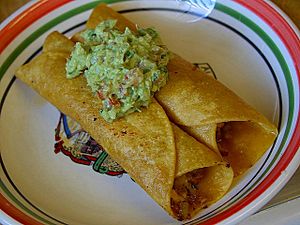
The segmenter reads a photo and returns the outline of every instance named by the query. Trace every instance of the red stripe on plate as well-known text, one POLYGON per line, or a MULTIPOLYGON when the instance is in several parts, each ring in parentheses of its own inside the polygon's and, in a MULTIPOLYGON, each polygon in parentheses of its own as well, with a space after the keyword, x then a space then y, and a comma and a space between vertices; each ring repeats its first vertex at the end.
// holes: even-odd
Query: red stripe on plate
MULTIPOLYGON (((47 14, 65 4, 73 0, 40 0, 28 8, 24 10, 21 14, 18 15, 7 24, 0 32, 0 55, 4 49, 23 31, 29 26, 36 21, 47 14)), ((7 214, 19 222, 23 224, 38 225, 42 225, 38 221, 26 214, 22 211, 17 208, 12 204, 0 193, 1 210, 2 210, 7 214)))
MULTIPOLYGON (((289 52, 296 68, 296 72, 298 77, 298 86, 300 86, 300 42, 299 38, 295 32, 289 24, 280 13, 279 13, 270 5, 264 1, 258 0, 233 0, 253 12, 268 24, 276 33, 280 38, 285 45, 289 52)), ((295 155, 299 149, 300 143, 300 119, 299 114, 296 123, 295 132, 294 132, 286 150, 277 164, 268 176, 251 192, 242 200, 232 207, 213 218, 210 219, 200 224, 205 225, 215 224, 222 221, 223 221, 244 208, 260 196, 279 178, 282 173, 288 166, 295 155)))
POLYGON ((45 15, 59 7, 71 1, 72 0, 50 0, 52 1, 45 0, 42 0, 38 1, 30 7, 17 16, 4 27, 0 32, 0 55, 4 49, 23 31, 34 22, 45 15))
POLYGON ((42 225, 42 224, 38 222, 29 216, 28 216, 25 214, 20 210, 13 205, 0 193, 0 196, 1 208, 4 212, 8 214, 17 221, 21 223, 22 224, 38 225, 42 225))
POLYGON ((300 144, 300 121, 298 116, 296 128, 291 140, 285 152, 282 156, 281 159, 268 176, 251 192, 242 200, 235 205, 229 209, 219 214, 215 217, 207 220, 200 225, 207 225, 216 224, 228 218, 234 214, 241 210, 253 202, 257 198, 263 194, 279 177, 282 173, 287 167, 297 152, 299 148, 300 144))
POLYGON ((249 1, 247 0, 234 0, 238 3, 242 5, 248 9, 253 12, 266 22, 276 33, 280 38, 285 45, 291 55, 293 59, 294 65, 295 65, 299 80, 300 80, 300 40, 297 34, 281 14, 274 9, 271 5, 264 1, 258 0, 249 1))
MULTIPOLYGON (((265 21, 278 35, 286 46, 292 57, 300 80, 300 61, 299 57, 300 45, 298 36, 282 16, 269 5, 263 1, 259 0, 254 0, 250 1, 246 0, 234 0, 238 3, 252 11, 265 21)), ((262 183, 247 196, 237 204, 233 206, 233 207, 206 221, 202 224, 215 224, 231 216, 248 205, 258 197, 269 187, 276 181, 281 174, 281 172, 285 170, 296 153, 300 144, 300 132, 294 132, 291 140, 284 154, 281 159, 273 170, 262 183)), ((72 0, 41 0, 30 7, 16 17, 5 27, 0 32, 0 54, 8 44, 20 33, 38 19, 55 9, 71 1, 72 0)), ((1 207, 3 211, 22 223, 27 224, 41 224, 15 207, 0 193, 0 202, 3 203, 1 207)), ((300 122, 298 117, 296 125, 296 131, 300 131, 300 122)))

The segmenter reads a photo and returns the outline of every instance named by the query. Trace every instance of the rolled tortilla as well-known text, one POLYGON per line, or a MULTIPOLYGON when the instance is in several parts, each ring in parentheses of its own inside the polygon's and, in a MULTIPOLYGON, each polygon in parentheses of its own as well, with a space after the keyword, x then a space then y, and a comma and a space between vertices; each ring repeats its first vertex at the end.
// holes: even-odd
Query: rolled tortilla
MULTIPOLYGON (((277 135, 277 128, 271 123, 260 113, 246 103, 234 93, 218 81, 201 71, 192 64, 174 53, 168 65, 169 75, 168 83, 154 96, 166 112, 169 118, 187 132, 201 142, 205 144, 226 160, 233 168, 235 176, 241 175, 256 163, 256 162, 273 143, 277 135)), ((136 25, 104 4, 100 4, 92 13, 87 23, 87 28, 95 28, 102 21, 108 19, 118 19, 117 27, 122 30, 127 26, 133 30, 136 30, 136 25)), ((74 36, 74 40, 81 40, 78 34, 74 36)))
POLYGON ((221 83, 197 69, 190 63, 175 54, 168 66, 169 72, 169 81, 155 97, 165 110, 169 118, 191 135, 211 148, 221 155, 233 168, 235 176, 241 175, 254 165, 257 161, 273 143, 277 135, 277 128, 265 118, 262 114, 258 112, 221 83))
POLYGON ((173 188, 171 195, 171 204, 172 212, 178 220, 190 219, 198 213, 202 209, 207 207, 222 197, 227 192, 231 185, 233 178, 233 171, 229 164, 224 163, 220 163, 220 157, 211 150, 186 133, 174 124, 172 124, 173 128, 177 156, 176 173, 173 188))
POLYGON ((204 145, 200 143, 170 122, 161 106, 154 99, 148 108, 143 108, 141 113, 133 113, 111 123, 107 122, 99 116, 99 106, 100 102, 87 86, 85 78, 81 76, 74 79, 67 79, 65 71, 66 60, 69 56, 74 44, 71 40, 57 32, 52 32, 45 41, 42 54, 17 70, 16 76, 31 87, 65 114, 76 120, 94 139, 104 147, 109 155, 120 164, 135 181, 161 206, 171 215, 180 220, 189 219, 204 207, 220 199, 227 191, 232 183, 233 175, 232 169, 216 154, 204 145), (191 193, 183 191, 187 188, 192 188, 191 193))
POLYGON ((95 97, 87 86, 85 78, 82 75, 75 79, 67 79, 65 69, 66 60, 69 56, 74 44, 74 43, 59 33, 55 32, 48 36, 44 44, 43 53, 27 64, 18 69, 16 73, 17 77, 34 89, 43 97, 58 108, 61 111, 75 120, 98 142, 104 147, 107 151, 132 177, 139 184, 161 205, 167 209, 170 204, 170 194, 172 187, 175 174, 176 156, 174 138, 172 127, 167 117, 159 104, 154 103, 141 113, 134 113, 127 117, 110 124, 99 117, 99 107, 100 101, 95 97))

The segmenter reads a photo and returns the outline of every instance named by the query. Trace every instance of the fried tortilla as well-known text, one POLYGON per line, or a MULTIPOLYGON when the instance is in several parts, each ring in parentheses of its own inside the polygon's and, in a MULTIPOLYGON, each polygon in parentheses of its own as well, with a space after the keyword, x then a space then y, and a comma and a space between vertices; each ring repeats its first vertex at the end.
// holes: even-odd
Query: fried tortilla
MULTIPOLYGON (((154 96, 164 109, 171 120, 191 135, 201 142, 205 144, 230 163, 234 171, 235 176, 241 175, 254 165, 257 161, 273 143, 277 135, 277 128, 263 116, 234 93, 218 81, 201 71, 192 64, 174 53, 168 65, 169 79, 168 83, 154 96)), ((104 4, 100 4, 92 13, 87 23, 87 28, 95 28, 97 24, 106 19, 118 19, 118 28, 122 30, 127 26, 134 30, 136 29, 136 25, 104 4)), ((74 35, 74 40, 80 41, 80 35, 74 35)))
POLYGON ((73 79, 67 79, 65 69, 66 60, 70 56, 74 43, 58 32, 52 32, 45 41, 42 54, 17 70, 16 76, 35 90, 43 97, 65 114, 76 120, 96 141, 102 145, 110 156, 119 163, 134 180, 162 207, 171 215, 177 219, 184 220, 192 218, 196 213, 219 199, 228 191, 233 179, 233 170, 217 154, 170 122, 164 110, 154 99, 148 108, 142 108, 140 112, 130 114, 111 123, 106 122, 99 114, 99 99, 90 90, 83 75, 73 79))
POLYGON ((175 54, 168 65, 169 73, 169 81, 155 97, 165 110, 169 118, 191 135, 201 142, 204 143, 225 159, 232 166, 235 176, 241 175, 254 165, 258 160, 272 145, 277 135, 277 128, 260 113, 246 103, 234 93, 215 79, 199 70, 195 70, 195 66, 175 54))

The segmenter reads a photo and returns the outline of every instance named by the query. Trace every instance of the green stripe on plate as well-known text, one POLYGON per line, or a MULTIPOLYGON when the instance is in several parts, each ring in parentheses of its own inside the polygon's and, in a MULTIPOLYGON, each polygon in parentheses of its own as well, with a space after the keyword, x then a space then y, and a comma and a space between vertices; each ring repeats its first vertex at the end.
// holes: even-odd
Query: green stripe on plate
MULTIPOLYGON (((291 128, 293 120, 294 108, 295 107, 294 102, 294 90, 291 73, 285 60, 279 49, 272 39, 268 35, 268 34, 255 23, 251 20, 242 14, 220 3, 216 3, 215 8, 216 9, 236 19, 245 25, 257 34, 268 46, 272 51, 279 63, 284 74, 288 89, 289 101, 289 108, 287 125, 283 136, 282 141, 275 155, 270 163, 266 169, 256 181, 246 190, 238 197, 233 199, 225 205, 227 206, 219 209, 216 213, 227 209, 231 206, 233 202, 238 201, 247 195, 265 176, 270 170, 281 154, 288 138, 291 128)), ((205 219, 211 218, 212 215, 208 217, 202 217, 205 219)))
MULTIPOLYGON (((58 24, 72 17, 89 10, 93 8, 101 2, 112 3, 120 0, 107 0, 105 1, 94 1, 90 3, 81 6, 73 9, 55 18, 39 28, 29 36, 18 46, 14 50, 8 57, 5 61, 0 68, 0 81, 7 70, 17 57, 34 41, 43 34, 58 24)), ((9 196, 12 201, 26 212, 38 220, 48 224, 52 225, 53 223, 38 215, 28 208, 17 199, 9 190, 1 180, 0 187, 4 192, 8 196, 9 196)))
MULTIPOLYGON (((220 11, 225 13, 238 20, 251 29, 261 37, 270 48, 273 52, 277 59, 284 73, 288 88, 290 109, 288 116, 288 122, 286 130, 284 134, 283 140, 280 146, 279 150, 270 164, 266 170, 251 187, 246 190, 237 200, 241 199, 243 197, 266 175, 277 159, 280 155, 287 140, 289 132, 291 128, 294 110, 294 92, 291 75, 288 67, 286 62, 279 49, 273 41, 259 26, 249 19, 243 15, 236 11, 224 5, 217 3, 215 8, 220 11)), ((110 3, 122 1, 123 0, 105 0, 103 1, 96 1, 80 6, 69 11, 55 18, 39 28, 21 43, 9 56, 4 63, 0 68, 0 80, 14 60, 35 40, 40 36, 56 25, 76 15, 89 10, 95 7, 99 2, 103 2, 110 3)), ((28 213, 41 221, 41 217, 37 215, 29 209, 28 209, 13 196, 5 186, 2 182, 1 185, 1 189, 18 205, 28 213)), ((227 208, 232 204, 233 200, 228 203, 228 205, 219 209, 218 212, 227 208)), ((50 224, 52 222, 47 222, 50 224)))
MULTIPOLYGON (((292 78, 290 71, 286 62, 284 58, 279 49, 272 39, 268 36, 266 32, 259 27, 258 25, 248 18, 234 10, 226 6, 217 3, 215 8, 233 17, 248 27, 258 35, 267 44, 274 54, 280 65, 284 74, 286 81, 288 89, 289 97, 289 107, 288 120, 287 127, 282 143, 281 141, 280 149, 282 149, 283 145, 286 143, 287 139, 287 135, 291 128, 294 111, 294 90, 292 78)), ((275 156, 277 156, 275 160, 276 160, 280 153, 279 153, 275 156)), ((270 167, 267 168, 270 169, 270 167)))
POLYGON ((40 36, 58 24, 72 17, 81 13, 89 10, 93 8, 101 2, 111 3, 121 1, 119 0, 103 0, 101 1, 97 0, 99 1, 94 1, 73 9, 55 18, 39 28, 28 37, 17 47, 14 50, 8 57, 5 61, 0 68, 0 81, 9 67, 20 54, 35 40, 40 36))
MULTIPOLYGON (((268 172, 274 163, 280 155, 287 140, 289 132, 290 132, 292 124, 294 111, 294 90, 291 73, 285 60, 282 54, 277 46, 267 33, 262 29, 258 25, 248 18, 234 10, 226 6, 217 3, 216 8, 221 11, 231 16, 241 22, 248 27, 258 35, 269 47, 272 51, 279 63, 284 74, 288 89, 289 101, 289 109, 287 126, 280 146, 275 156, 270 164, 267 168, 262 177, 268 172)), ((249 189, 252 189, 259 181, 258 181, 249 189)))
POLYGON ((10 199, 14 201, 19 207, 29 214, 37 219, 38 219, 43 222, 50 225, 55 225, 55 224, 49 221, 38 215, 29 209, 20 202, 7 188, 3 182, 1 178, 0 182, 0 186, 3 191, 4 189, 4 191, 10 199))

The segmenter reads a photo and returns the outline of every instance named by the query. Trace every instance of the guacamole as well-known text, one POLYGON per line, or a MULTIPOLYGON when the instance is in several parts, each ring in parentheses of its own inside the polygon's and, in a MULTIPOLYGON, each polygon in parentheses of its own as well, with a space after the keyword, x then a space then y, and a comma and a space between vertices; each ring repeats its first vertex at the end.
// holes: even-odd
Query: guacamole
POLYGON ((110 122, 129 113, 136 111, 140 111, 141 107, 146 107, 151 103, 151 99, 155 92, 166 84, 168 77, 167 65, 169 60, 170 54, 167 48, 163 45, 157 32, 153 28, 139 29, 135 33, 127 27, 123 33, 115 28, 117 20, 107 20, 102 22, 94 29, 88 29, 81 34, 84 41, 83 43, 77 42, 75 45, 70 57, 67 61, 66 66, 67 78, 74 78, 82 74, 87 79, 87 85, 91 88, 92 92, 96 94, 102 102, 100 110, 100 114, 105 120, 110 122))

